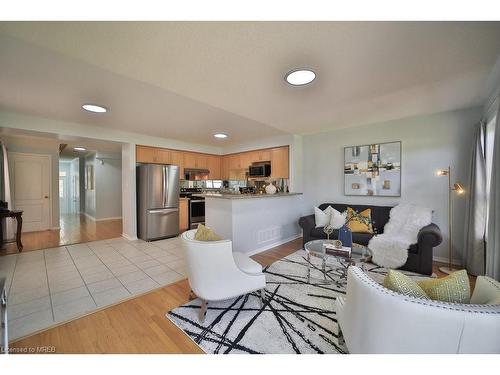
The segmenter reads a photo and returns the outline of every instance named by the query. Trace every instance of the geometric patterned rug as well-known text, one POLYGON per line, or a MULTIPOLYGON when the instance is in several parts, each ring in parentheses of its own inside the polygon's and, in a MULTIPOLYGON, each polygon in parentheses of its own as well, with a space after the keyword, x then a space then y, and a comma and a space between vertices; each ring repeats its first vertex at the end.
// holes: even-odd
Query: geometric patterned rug
MULTIPOLYGON (((195 299, 167 313, 166 317, 186 333, 204 352, 215 354, 242 353, 312 353, 316 354, 325 353, 335 354, 347 352, 346 348, 339 344, 337 336, 338 330, 335 309, 335 301, 337 296, 345 294, 345 284, 337 268, 342 266, 330 258, 328 277, 334 284, 323 284, 319 258, 312 258, 311 282, 307 283, 307 258, 304 250, 300 250, 265 268, 266 280, 266 303, 261 307, 258 293, 252 293, 225 301, 209 302, 204 324, 197 319, 201 300, 195 299)), ((387 270, 367 262, 365 272, 378 282, 382 282, 387 270)), ((421 278, 426 276, 404 272, 412 278, 421 278)))

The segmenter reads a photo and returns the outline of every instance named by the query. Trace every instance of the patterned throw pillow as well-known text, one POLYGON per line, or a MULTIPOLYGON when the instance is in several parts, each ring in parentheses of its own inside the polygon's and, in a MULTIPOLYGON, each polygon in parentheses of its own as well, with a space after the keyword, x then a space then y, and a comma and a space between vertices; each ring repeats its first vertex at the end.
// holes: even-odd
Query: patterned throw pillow
POLYGON ((347 209, 347 225, 351 231, 351 232, 356 233, 365 233, 374 234, 373 229, 371 215, 371 209, 369 208, 359 213, 349 206, 347 209))
POLYGON ((222 239, 222 238, 210 229, 206 227, 202 224, 199 224, 197 230, 195 234, 194 239, 198 241, 218 241, 222 239))
POLYGON ((431 299, 445 302, 458 303, 470 303, 470 288, 469 279, 466 270, 459 270, 445 277, 437 279, 423 280, 418 283, 419 285, 431 299))
POLYGON ((388 273, 384 279, 383 285, 387 288, 398 293, 409 296, 426 299, 430 299, 429 298, 422 288, 413 280, 409 277, 400 272, 392 270, 389 270, 388 273))

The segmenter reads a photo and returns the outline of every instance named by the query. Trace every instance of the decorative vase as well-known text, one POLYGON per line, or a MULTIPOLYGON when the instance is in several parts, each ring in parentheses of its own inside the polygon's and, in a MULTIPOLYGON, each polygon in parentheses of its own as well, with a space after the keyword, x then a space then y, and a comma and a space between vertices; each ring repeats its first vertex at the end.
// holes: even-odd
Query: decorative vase
POLYGON ((346 224, 339 229, 339 239, 342 243, 342 246, 351 248, 352 246, 352 233, 346 224))
POLYGON ((275 194, 277 190, 276 186, 273 185, 272 182, 268 184, 265 188, 266 194, 275 194))

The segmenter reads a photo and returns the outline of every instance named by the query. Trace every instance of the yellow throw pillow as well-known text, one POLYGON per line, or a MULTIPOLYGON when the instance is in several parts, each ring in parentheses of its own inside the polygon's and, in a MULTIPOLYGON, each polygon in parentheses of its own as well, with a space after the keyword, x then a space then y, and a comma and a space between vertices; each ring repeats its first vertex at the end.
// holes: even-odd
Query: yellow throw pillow
POLYGON ((218 241, 222 239, 222 238, 213 231, 202 224, 199 224, 197 230, 195 234, 194 239, 198 241, 218 241))
POLYGON ((413 280, 409 277, 400 272, 392 270, 389 270, 386 276, 385 276, 383 284, 386 288, 401 294, 418 298, 429 299, 429 298, 423 289, 413 280))
POLYGON ((351 232, 356 233, 365 233, 374 234, 373 229, 371 215, 371 209, 369 208, 359 213, 350 207, 347 207, 347 225, 351 231, 351 232))
POLYGON ((470 302, 470 288, 469 279, 466 270, 459 270, 445 277, 437 279, 424 280, 419 282, 419 285, 431 299, 446 302, 465 304, 470 302))

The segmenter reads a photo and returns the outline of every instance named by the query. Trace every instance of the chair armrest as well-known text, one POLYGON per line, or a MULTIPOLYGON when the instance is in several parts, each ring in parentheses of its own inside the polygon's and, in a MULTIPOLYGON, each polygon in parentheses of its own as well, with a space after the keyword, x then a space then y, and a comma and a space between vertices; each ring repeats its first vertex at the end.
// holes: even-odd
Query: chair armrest
POLYGON ((434 247, 438 246, 442 241, 442 235, 439 227, 435 223, 431 223, 420 230, 418 234, 418 242, 419 246, 424 245, 434 247))
POLYGON ((315 216, 314 214, 312 215, 304 216, 299 219, 299 225, 303 230, 305 232, 309 233, 315 226, 315 216))

